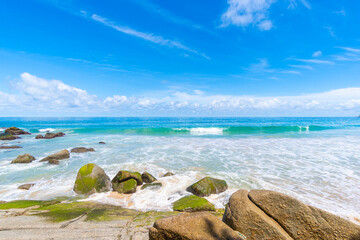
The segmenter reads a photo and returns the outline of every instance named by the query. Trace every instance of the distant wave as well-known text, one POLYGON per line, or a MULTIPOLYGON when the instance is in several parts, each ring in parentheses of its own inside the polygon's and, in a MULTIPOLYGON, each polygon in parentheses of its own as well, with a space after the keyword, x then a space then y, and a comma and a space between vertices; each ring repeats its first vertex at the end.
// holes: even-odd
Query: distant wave
POLYGON ((82 128, 74 129, 74 133, 95 133, 118 134, 148 135, 160 135, 158 136, 166 135, 164 136, 171 135, 241 135, 250 134, 248 135, 257 134, 272 134, 293 133, 297 133, 319 131, 330 129, 332 129, 335 127, 313 126, 231 126, 229 127, 199 127, 177 128, 128 128, 124 129, 118 128, 119 129, 107 128, 82 128))

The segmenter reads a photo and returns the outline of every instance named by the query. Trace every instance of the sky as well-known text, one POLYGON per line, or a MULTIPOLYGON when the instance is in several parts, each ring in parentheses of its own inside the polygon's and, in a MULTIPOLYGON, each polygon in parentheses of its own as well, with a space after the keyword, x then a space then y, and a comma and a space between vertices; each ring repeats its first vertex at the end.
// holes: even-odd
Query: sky
POLYGON ((331 0, 325 1, 305 0, 166 0, 25 0, 2 0, 0 10, 0 116, 26 116, 31 117, 64 116, 154 116, 184 117, 188 116, 215 117, 336 116, 358 116, 360 112, 360 11, 360 2, 351 0, 331 0))

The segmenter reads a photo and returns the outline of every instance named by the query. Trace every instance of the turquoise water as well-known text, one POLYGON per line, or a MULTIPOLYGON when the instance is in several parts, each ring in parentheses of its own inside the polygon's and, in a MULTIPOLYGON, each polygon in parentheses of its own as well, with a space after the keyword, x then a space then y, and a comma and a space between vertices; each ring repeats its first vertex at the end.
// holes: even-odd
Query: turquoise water
POLYGON ((224 179, 229 183, 229 190, 219 195, 214 195, 207 198, 219 207, 223 207, 231 194, 237 189, 269 189, 286 193, 307 203, 355 221, 355 218, 360 218, 360 152, 360 118, 0 118, 0 127, 17 126, 33 133, 14 141, 0 142, 2 144, 21 145, 23 149, 0 150, 0 200, 29 199, 47 199, 59 196, 70 196, 75 195, 72 190, 77 171, 82 165, 92 162, 104 168, 111 179, 119 170, 150 171, 163 183, 164 187, 157 191, 145 190, 126 197, 110 193, 93 195, 88 199, 143 210, 164 210, 171 209, 171 203, 188 193, 185 190, 188 185, 205 176, 211 176, 224 179), (96 153, 72 154, 69 160, 63 160, 58 167, 37 161, 53 152, 80 146, 95 148, 96 153), (30 164, 18 165, 10 163, 18 154, 31 153, 37 160, 30 164), (65 137, 48 140, 34 140, 35 134, 60 131, 67 133, 65 137), (17 190, 18 185, 31 182, 37 184, 28 191, 17 190), (166 171, 175 172, 175 176, 168 178, 159 178, 166 171), (99 141, 106 141, 105 145, 98 144, 99 141))

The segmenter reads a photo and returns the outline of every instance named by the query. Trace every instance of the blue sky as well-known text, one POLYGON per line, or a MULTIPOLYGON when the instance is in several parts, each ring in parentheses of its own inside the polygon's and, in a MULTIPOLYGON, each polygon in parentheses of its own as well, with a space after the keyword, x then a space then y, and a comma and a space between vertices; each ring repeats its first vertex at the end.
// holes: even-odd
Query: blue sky
POLYGON ((360 17, 360 2, 347 0, 340 1, 330 0, 325 3, 312 0, 242 0, 194 1, 126 0, 108 1, 82 0, 32 0, 26 1, 4 0, 0 9, 0 115, 5 116, 352 116, 360 114, 360 17))

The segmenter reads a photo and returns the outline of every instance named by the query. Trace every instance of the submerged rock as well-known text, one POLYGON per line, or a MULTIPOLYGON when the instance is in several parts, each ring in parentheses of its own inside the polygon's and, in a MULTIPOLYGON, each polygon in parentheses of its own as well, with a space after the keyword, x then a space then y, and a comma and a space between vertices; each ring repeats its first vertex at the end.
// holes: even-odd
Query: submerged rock
POLYGON ((92 163, 89 163, 80 168, 78 172, 74 186, 74 191, 79 194, 90 195, 97 192, 99 193, 102 192, 106 192, 111 190, 111 184, 110 179, 106 174, 104 170, 97 165, 92 163))
POLYGON ((46 133, 44 136, 40 135, 40 134, 35 137, 35 139, 50 139, 58 137, 62 137, 65 136, 65 133, 59 132, 55 133, 46 133))
POLYGON ((14 149, 23 148, 21 146, 0 146, 0 149, 14 149))
POLYGON ((55 159, 52 159, 48 160, 48 163, 54 165, 59 165, 60 163, 60 161, 55 159))
POLYGON ((5 131, 5 133, 13 135, 26 135, 30 134, 30 133, 20 129, 16 127, 9 127, 11 128, 7 128, 5 131))
POLYGON ((218 218, 211 214, 207 212, 196 212, 194 213, 185 213, 172 217, 165 218, 158 220, 154 223, 153 227, 149 229, 149 236, 150 240, 170 240, 174 239, 181 240, 239 240, 245 239, 239 235, 239 233, 233 230, 218 218))
POLYGON ((360 235, 360 226, 334 215, 319 209, 307 205, 289 196, 272 191, 262 190, 253 190, 249 192, 245 190, 239 190, 232 195, 226 208, 223 218, 224 222, 234 229, 244 233, 248 240, 263 239, 293 239, 297 240, 320 239, 333 240, 337 239, 350 240, 358 239, 360 235))
POLYGON ((70 154, 68 150, 64 149, 64 150, 58 152, 50 155, 42 159, 40 162, 44 162, 47 161, 49 162, 51 160, 61 160, 70 158, 70 154))
POLYGON ((18 189, 27 190, 28 190, 33 186, 36 184, 23 184, 19 186, 18 189))
POLYGON ((116 184, 126 181, 130 179, 135 179, 137 183, 137 185, 142 185, 143 183, 141 176, 142 175, 138 172, 124 171, 119 171, 116 175, 112 180, 112 183, 113 185, 116 184))
POLYGON ((76 153, 80 153, 91 152, 95 152, 94 148, 93 148, 78 147, 71 149, 71 151, 69 152, 76 153))
POLYGON ((119 193, 128 194, 135 193, 136 191, 137 185, 137 181, 134 179, 131 179, 124 181, 117 184, 113 184, 113 189, 119 193))
POLYGON ((104 142, 100 141, 99 144, 107 144, 104 142))
POLYGON ((141 188, 141 190, 147 189, 151 189, 154 190, 158 189, 162 187, 162 183, 158 182, 154 182, 152 183, 148 183, 144 184, 141 188))
POLYGON ((20 155, 15 159, 11 162, 11 164, 22 163, 30 163, 35 160, 35 157, 31 156, 33 155, 27 154, 23 154, 25 155, 20 155))
POLYGON ((144 172, 141 176, 142 179, 144 183, 151 183, 157 180, 156 178, 149 173, 148 172, 144 172))
POLYGON ((161 177, 166 177, 176 175, 171 172, 168 172, 166 173, 161 177))
POLYGON ((0 140, 14 140, 20 138, 11 134, 5 133, 1 133, 0 136, 0 140))
POLYGON ((188 212, 203 211, 215 211, 215 206, 206 199, 193 195, 189 195, 191 196, 186 196, 178 200, 173 203, 173 210, 176 211, 184 211, 188 212))
POLYGON ((209 177, 206 177, 188 187, 187 190, 195 195, 200 197, 209 196, 212 194, 217 194, 226 191, 228 187, 226 181, 209 177))

